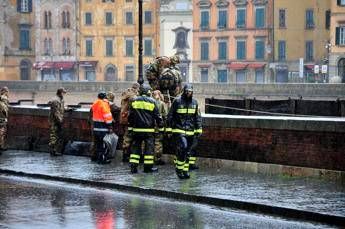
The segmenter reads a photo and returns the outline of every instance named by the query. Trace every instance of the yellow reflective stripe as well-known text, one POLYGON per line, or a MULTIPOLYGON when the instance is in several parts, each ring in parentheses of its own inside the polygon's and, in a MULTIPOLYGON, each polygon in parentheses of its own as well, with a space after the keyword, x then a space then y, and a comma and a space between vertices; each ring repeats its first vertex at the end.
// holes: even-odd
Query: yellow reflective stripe
POLYGON ((184 165, 181 166, 177 165, 176 164, 176 168, 179 170, 180 170, 184 169, 184 165))
POLYGON ((197 129, 193 131, 196 133, 202 133, 202 129, 197 129))
POLYGON ((190 164, 194 165, 195 163, 195 161, 191 161, 190 159, 189 164, 190 164))
POLYGON ((186 109, 188 108, 180 108, 179 110, 178 108, 176 112, 180 114, 186 114, 186 113, 190 114, 194 114, 196 111, 196 109, 190 108, 186 109))
POLYGON ((184 165, 186 163, 183 161, 176 160, 175 164, 176 163, 178 165, 184 165))
POLYGON ((154 156, 152 155, 144 155, 144 159, 146 160, 147 159, 154 159, 154 156))
POLYGON ((150 129, 152 128, 133 128, 132 131, 135 132, 151 132, 149 133, 153 132, 151 133, 155 132, 154 128, 150 129))
POLYGON ((172 128, 165 128, 166 133, 167 132, 171 132, 172 130, 172 128))
POLYGON ((136 154, 132 154, 131 153, 130 158, 136 159, 140 159, 140 155, 136 154))
POLYGON ((133 127, 128 127, 128 130, 133 130, 133 127))
POLYGON ((194 131, 187 131, 179 129, 172 129, 172 132, 175 133, 179 133, 189 135, 194 135, 194 131))
POLYGON ((132 107, 135 109, 140 109, 152 111, 154 110, 155 104, 149 102, 143 101, 135 101, 132 103, 132 107))
POLYGON ((164 131, 165 130, 164 127, 163 128, 159 128, 159 131, 164 131))
POLYGON ((152 160, 144 160, 144 164, 154 164, 154 161, 152 160))
POLYGON ((130 159, 130 161, 128 162, 132 163, 139 164, 139 160, 134 159, 130 159))
POLYGON ((196 159, 196 157, 189 157, 189 161, 195 161, 196 159))

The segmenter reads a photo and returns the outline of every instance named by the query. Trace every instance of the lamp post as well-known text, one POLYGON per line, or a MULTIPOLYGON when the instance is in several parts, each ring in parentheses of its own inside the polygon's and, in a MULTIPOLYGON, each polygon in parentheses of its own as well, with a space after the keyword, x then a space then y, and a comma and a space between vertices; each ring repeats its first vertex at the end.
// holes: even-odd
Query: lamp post
POLYGON ((138 38, 139 36, 138 53, 139 51, 138 60, 138 69, 139 73, 137 82, 141 85, 144 83, 143 74, 143 58, 142 54, 143 50, 143 43, 142 45, 143 37, 143 30, 142 13, 142 8, 143 0, 138 0, 139 10, 139 31, 138 38))

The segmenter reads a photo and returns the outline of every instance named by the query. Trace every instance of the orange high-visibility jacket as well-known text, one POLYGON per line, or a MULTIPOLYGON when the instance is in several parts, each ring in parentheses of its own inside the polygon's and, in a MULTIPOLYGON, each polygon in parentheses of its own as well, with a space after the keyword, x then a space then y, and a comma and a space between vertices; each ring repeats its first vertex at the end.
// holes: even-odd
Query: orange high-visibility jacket
POLYGON ((97 99, 93 104, 91 108, 92 110, 93 128, 94 131, 108 131, 108 130, 111 126, 111 124, 113 120, 108 101, 99 99, 97 99))

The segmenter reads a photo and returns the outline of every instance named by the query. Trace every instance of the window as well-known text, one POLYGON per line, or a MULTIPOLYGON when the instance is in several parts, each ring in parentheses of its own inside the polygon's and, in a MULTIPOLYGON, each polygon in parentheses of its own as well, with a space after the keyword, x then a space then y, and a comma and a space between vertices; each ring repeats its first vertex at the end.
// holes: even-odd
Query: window
POLYGON ((279 9, 279 28, 286 28, 286 10, 284 9, 279 9))
POLYGON ((125 15, 125 21, 126 19, 125 24, 129 25, 133 24, 133 13, 131 12, 126 12, 125 15))
POLYGON ((44 28, 46 29, 50 29, 52 28, 51 15, 52 15, 50 11, 45 11, 44 14, 44 28))
POLYGON ((264 59, 265 57, 265 44, 263 40, 257 40, 255 44, 255 58, 258 59, 264 59))
POLYGON ((52 55, 53 50, 51 49, 53 48, 52 45, 52 39, 50 38, 45 38, 44 41, 44 49, 45 53, 43 54, 48 55, 52 55))
POLYGON ((125 43, 125 49, 126 47, 125 52, 125 56, 133 56, 133 39, 131 38, 126 38, 125 43))
POLYGON ((63 38, 62 45, 63 49, 62 52, 63 50, 63 55, 70 55, 70 39, 68 38, 63 38))
POLYGON ((144 14, 144 23, 147 24, 152 24, 152 12, 150 11, 145 11, 144 14))
POLYGON ((286 59, 286 41, 278 41, 278 60, 281 61, 285 61, 286 59))
POLYGON ((201 68, 200 77, 201 75, 200 80, 202 82, 206 82, 207 84, 208 80, 208 68, 201 68))
POLYGON ((307 11, 306 9, 306 27, 307 29, 311 29, 314 28, 314 14, 312 9, 308 9, 307 11))
POLYGON ((207 41, 205 42, 204 40, 202 43, 201 41, 200 47, 201 45, 201 50, 200 59, 203 60, 208 60, 209 58, 209 45, 207 41))
POLYGON ((345 0, 337 0, 337 5, 340 6, 345 6, 345 0))
POLYGON ((201 29, 205 29, 209 28, 209 11, 203 11, 205 10, 201 11, 201 22, 200 27, 201 29))
POLYGON ((106 68, 106 70, 105 81, 116 81, 117 79, 116 68, 112 65, 106 68))
POLYGON ((106 46, 106 51, 105 49, 106 56, 113 56, 113 39, 107 39, 105 40, 106 46))
POLYGON ((246 83, 246 74, 245 70, 239 70, 241 71, 236 71, 236 83, 246 83))
POLYGON ((245 28, 246 24, 246 9, 244 8, 238 8, 237 11, 237 15, 236 24, 237 28, 245 28))
POLYGON ((61 16, 62 18, 62 25, 61 23, 62 28, 70 28, 70 13, 67 11, 63 11, 61 16))
POLYGON ((30 25, 21 24, 23 25, 19 25, 20 35, 19 49, 23 50, 27 50, 30 49, 30 25))
POLYGON ((95 72, 95 68, 93 67, 85 67, 85 80, 90 81, 95 81, 96 77, 95 72))
POLYGON ((46 37, 44 40, 44 45, 43 43, 44 49, 44 55, 48 55, 49 53, 49 47, 48 40, 46 37))
POLYGON ((225 41, 219 41, 218 44, 218 59, 221 60, 226 60, 227 58, 227 42, 225 41))
POLYGON ((256 8, 255 11, 255 27, 258 28, 264 28, 265 26, 265 8, 256 8))
POLYGON ((255 82, 258 83, 264 83, 264 70, 262 69, 258 69, 256 70, 255 71, 255 82))
POLYGON ((336 39, 335 44, 338 45, 345 45, 345 27, 336 27, 336 39))
POLYGON ((102 2, 115 2, 115 0, 102 0, 102 2))
POLYGON ((17 0, 17 12, 26 13, 32 12, 32 0, 17 0))
POLYGON ((113 23, 113 17, 112 12, 106 12, 105 15, 105 24, 108 25, 112 25, 113 23))
POLYGON ((217 73, 217 79, 218 83, 227 83, 228 79, 227 72, 227 70, 218 70, 217 73))
POLYGON ((328 9, 325 13, 325 28, 329 30, 330 28, 330 23, 331 15, 331 11, 329 10, 328 9))
POLYGON ((30 78, 30 62, 25 60, 22 60, 20 63, 20 79, 23 80, 29 80, 30 78))
POLYGON ((223 29, 227 27, 227 10, 219 10, 218 13, 218 27, 219 29, 223 29))
POLYGON ((134 81, 134 66, 132 65, 126 65, 125 68, 125 80, 128 81, 134 81))
POLYGON ((313 41, 306 41, 306 57, 305 55, 306 61, 312 61, 313 59, 313 41))
POLYGON ((240 40, 238 40, 237 43, 237 59, 240 60, 246 59, 246 41, 240 40))
POLYGON ((92 13, 90 12, 86 12, 85 15, 85 25, 92 25, 92 13))
POLYGON ((92 38, 88 38, 87 40, 86 38, 86 44, 85 42, 86 46, 86 56, 92 56, 93 54, 93 42, 92 38))
POLYGON ((144 39, 144 55, 147 56, 152 56, 152 39, 144 39))

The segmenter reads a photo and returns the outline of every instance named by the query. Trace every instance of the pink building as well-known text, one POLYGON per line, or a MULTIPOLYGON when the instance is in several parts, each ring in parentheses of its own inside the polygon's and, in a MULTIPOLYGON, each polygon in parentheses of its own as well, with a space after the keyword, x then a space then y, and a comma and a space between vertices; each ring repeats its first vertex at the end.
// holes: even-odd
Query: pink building
POLYGON ((222 83, 264 83, 271 82, 268 65, 271 59, 272 34, 272 8, 273 0, 193 0, 193 16, 194 20, 193 29, 193 74, 195 82, 222 83))

